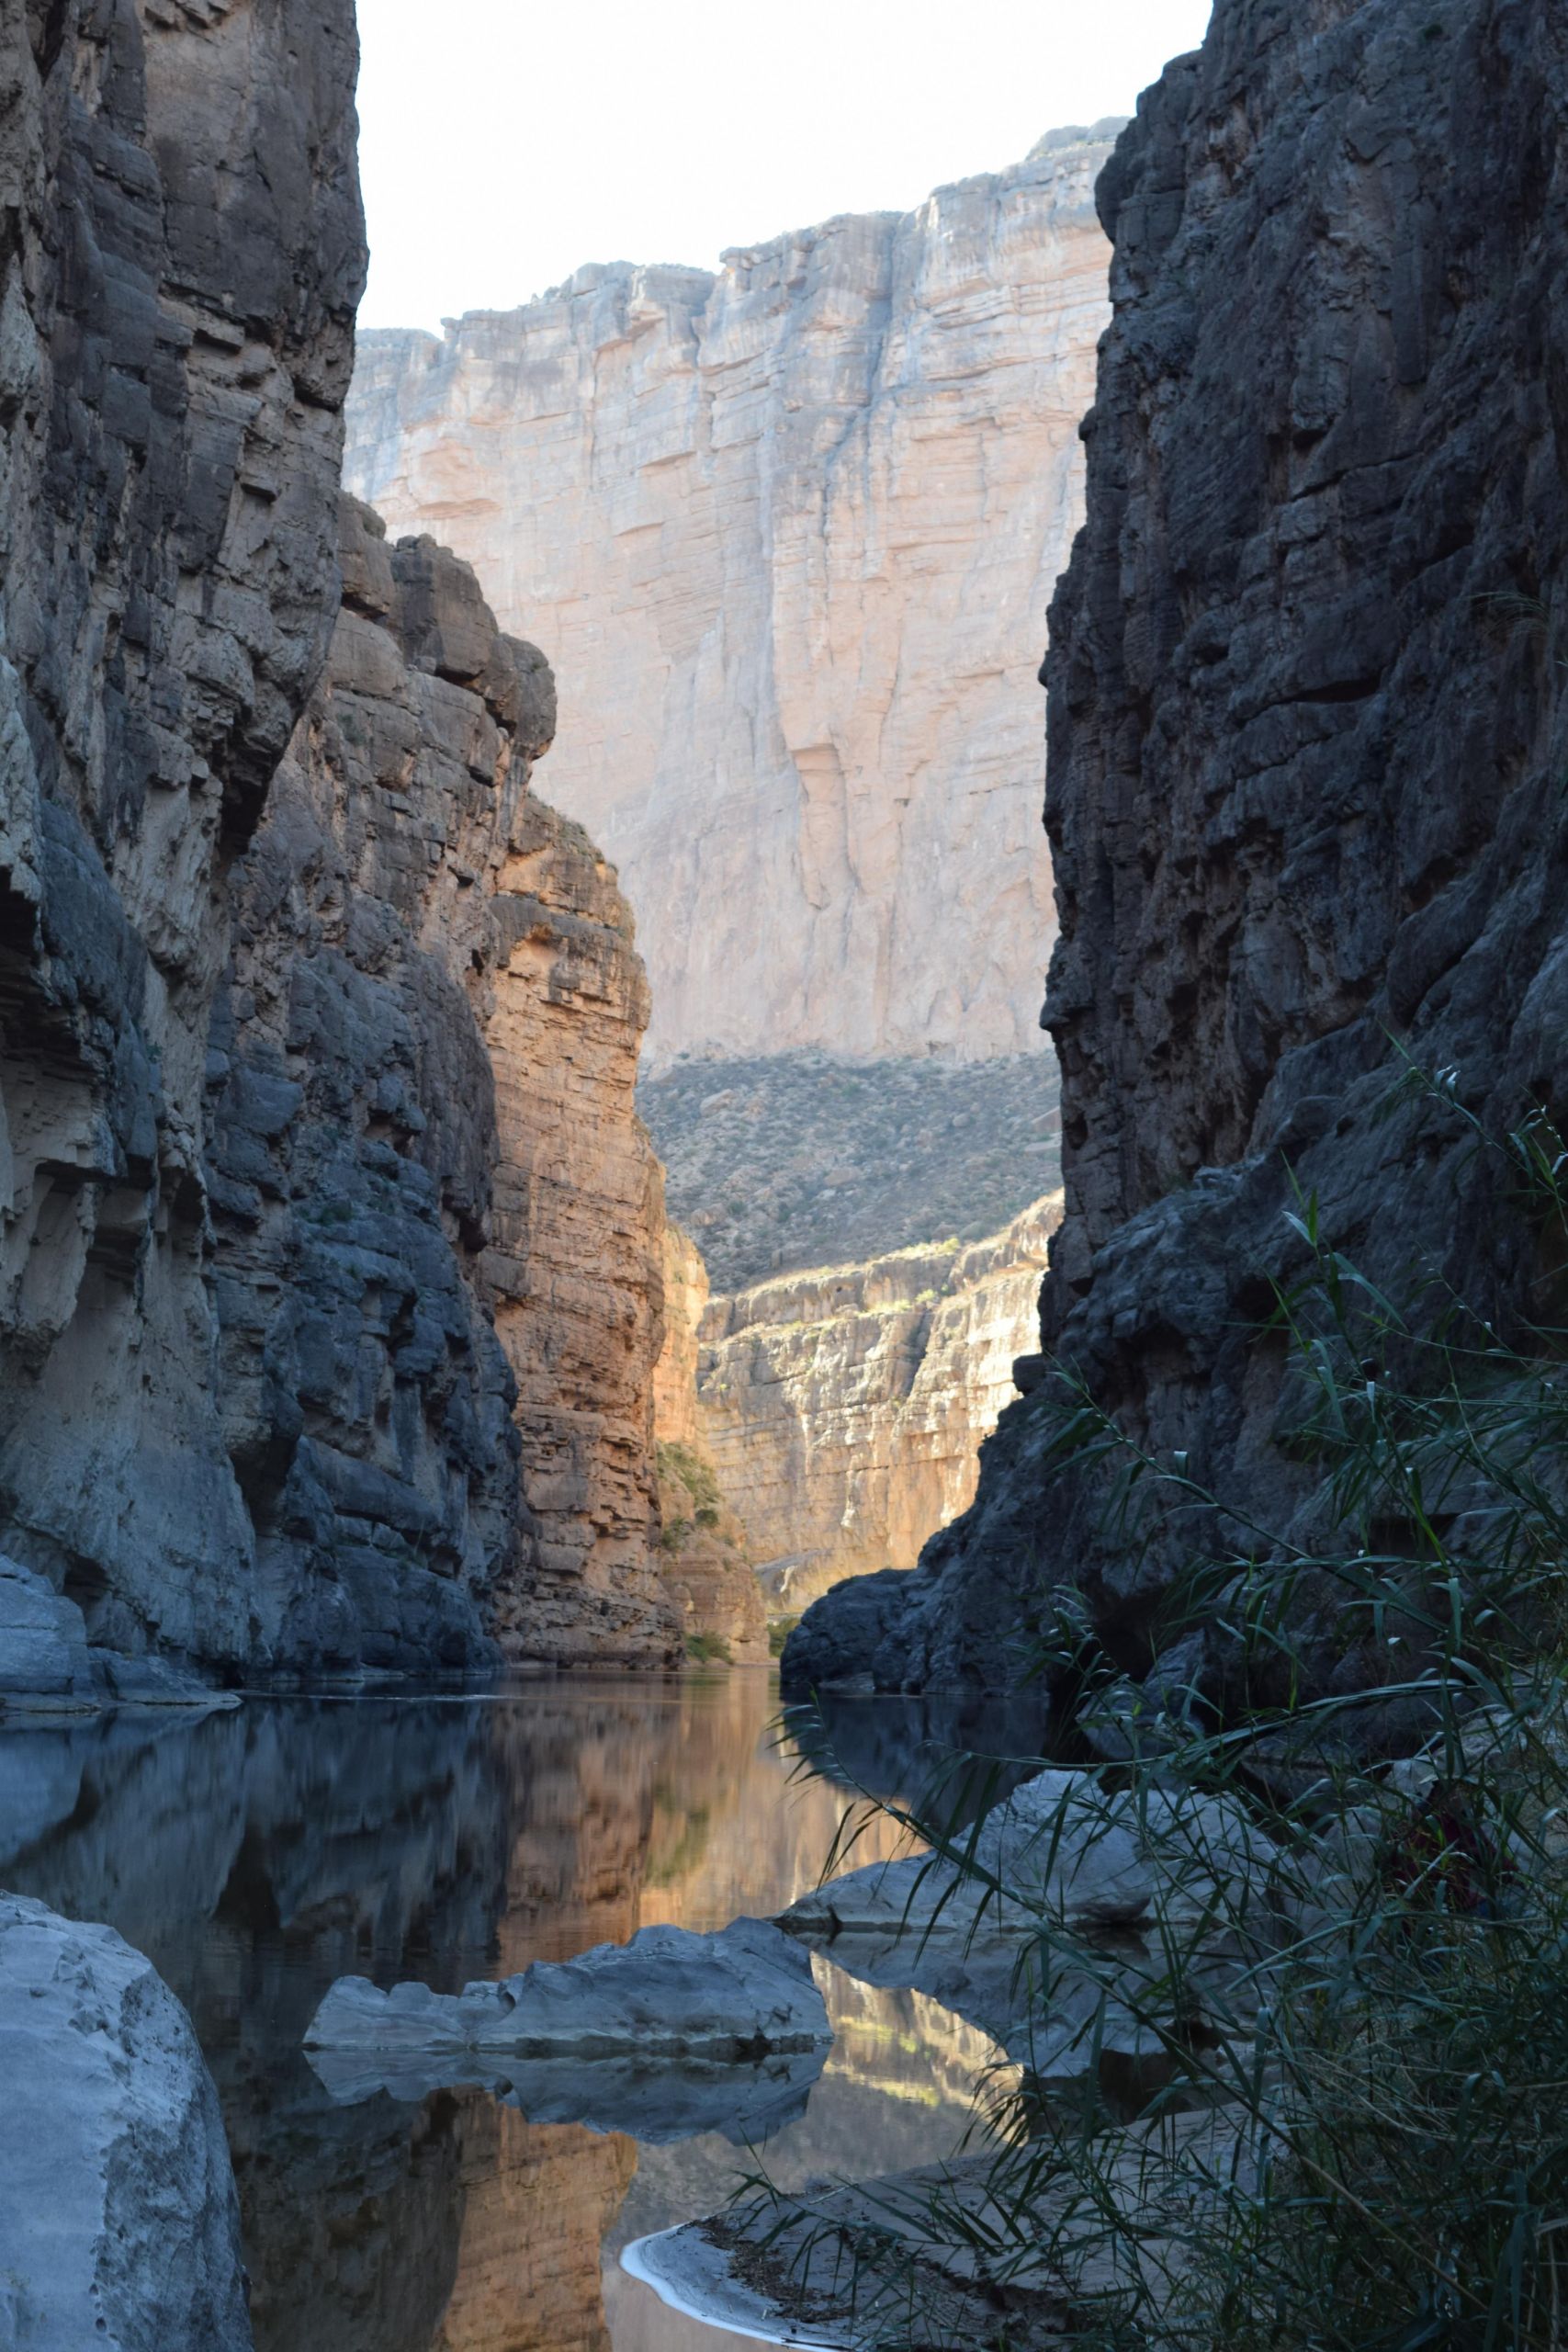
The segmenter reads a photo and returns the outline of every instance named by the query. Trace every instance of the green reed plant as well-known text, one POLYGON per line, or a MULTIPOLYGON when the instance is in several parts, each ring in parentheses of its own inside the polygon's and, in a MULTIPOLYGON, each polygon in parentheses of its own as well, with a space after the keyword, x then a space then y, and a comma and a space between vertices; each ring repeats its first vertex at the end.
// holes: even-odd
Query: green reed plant
POLYGON ((1568 1503, 1568 1351, 1553 1316, 1568 1265, 1568 1151, 1544 1113, 1494 1142, 1462 1106, 1452 1072, 1430 1078, 1404 1060, 1394 1099, 1467 1125, 1485 1198, 1529 1273, 1507 1327, 1430 1280, 1401 1306, 1331 1243, 1316 1199, 1297 1192, 1280 1241, 1292 1264, 1260 1339, 1283 1352, 1284 1443, 1313 1504, 1283 1531, 1137 1442, 1066 1368, 1056 1371, 1046 1461, 1054 1478, 1094 1480, 1109 1537, 1131 1566, 1152 1545, 1180 1557, 1156 1626, 1157 1655, 1196 1658, 1189 1679, 1134 1685, 1105 1653, 1079 1596, 1059 1591, 1038 1665, 1115 1758, 1062 1778, 1035 1815, 988 1809, 1020 1762, 954 1756, 915 1804, 863 1800, 828 1860, 838 1870, 873 1812, 892 1813, 925 1856, 905 1914, 911 1954, 943 1935, 969 1958, 1001 1937, 1011 1955, 1010 2050, 1022 2072, 992 2086, 992 2147, 911 2188, 783 2200, 763 2188, 750 2227, 804 2278, 837 2280, 865 2346, 983 2346, 1015 2352, 1067 2333, 1085 2345, 1312 2352, 1545 2352, 1568 2339, 1568 1732, 1562 1665, 1568 1503), (1135 1927, 1074 1904, 1073 1888, 1133 1859, 1148 1898, 1135 1927))

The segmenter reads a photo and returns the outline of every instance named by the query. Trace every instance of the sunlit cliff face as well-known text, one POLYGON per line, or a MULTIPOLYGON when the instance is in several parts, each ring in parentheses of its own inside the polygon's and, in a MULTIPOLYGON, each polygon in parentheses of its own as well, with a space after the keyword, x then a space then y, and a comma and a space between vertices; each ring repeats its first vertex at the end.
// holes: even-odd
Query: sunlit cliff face
POLYGON ((586 270, 524 311, 470 313, 442 344, 423 334, 370 333, 360 338, 347 480, 401 531, 431 530, 472 560, 502 621, 542 644, 572 717, 551 754, 546 794, 587 825, 621 870, 653 987, 650 1058, 823 1047, 858 1054, 993 1056, 1031 1046, 1055 913, 1039 820, 1040 709, 1035 684, 1047 601, 1081 517, 1079 420, 1092 399, 1095 343, 1107 319, 1107 245, 1092 208, 1092 186, 1109 142, 1072 144, 937 192, 912 213, 851 215, 727 255, 719 273, 619 265, 586 270))

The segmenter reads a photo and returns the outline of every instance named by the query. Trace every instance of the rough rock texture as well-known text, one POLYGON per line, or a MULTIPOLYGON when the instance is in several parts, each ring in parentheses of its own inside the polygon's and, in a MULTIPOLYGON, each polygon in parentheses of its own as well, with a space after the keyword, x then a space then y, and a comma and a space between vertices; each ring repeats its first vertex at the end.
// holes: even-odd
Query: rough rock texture
POLYGON ((722 1493, 705 1439, 698 1402, 699 1329, 710 1292, 701 1255, 679 1227, 667 1223, 664 1244, 665 1339, 654 1380, 654 1411, 665 1588, 682 1611, 689 1651, 738 1664, 767 1664, 770 1656, 766 1604, 751 1565, 744 1524, 722 1493))
POLYGON ((220 893, 224 865, 245 840, 317 673, 337 599, 336 488, 353 318, 365 266, 354 157, 354 28, 351 0, 60 0, 52 6, 7 7, 0 32, 0 1533, 12 1552, 80 1602, 96 1645, 137 1653, 152 1641, 213 1660, 237 1661, 250 1649, 251 1534, 214 1410, 200 1111, 208 1016, 227 940, 220 893))
POLYGON ((1010 1054, 1032 1036, 1052 906, 1034 788, 1040 708, 1032 690, 1046 601, 1081 514, 1077 424, 1090 396, 1094 345, 1105 321, 1106 246, 1089 197, 1112 125, 1046 139, 1023 164, 939 190, 913 213, 850 216, 725 256, 721 270, 592 266, 522 311, 470 313, 437 339, 400 330, 364 336, 355 380, 348 481, 400 529, 432 529, 472 560, 503 622, 539 639, 581 726, 557 754, 554 790, 618 862, 654 985, 653 1061, 686 1047, 734 1055, 818 1046, 863 1056, 1010 1054))
POLYGON ((1055 1195, 1037 1204, 991 1240, 963 1249, 953 1243, 897 1252, 863 1264, 778 1278, 734 1295, 713 1297, 702 1316, 696 1381, 697 1419, 721 1496, 741 1520, 754 1564, 773 1600, 796 1610, 847 1577, 888 1567, 911 1568, 928 1537, 967 1507, 975 1493, 980 1446, 1014 1392, 1013 1363, 1034 1346, 1040 1279, 1061 1201, 1055 1195))
POLYGON ((307 2048, 403 2055, 434 2052, 452 2056, 525 2057, 574 2053, 583 2062, 639 2049, 653 2057, 739 2062, 758 2044, 791 2051, 830 2041, 826 2011, 805 1955, 769 1921, 743 1917, 705 1937, 669 1924, 642 1928, 625 1944, 604 1943, 566 1962, 538 1962, 511 1980, 472 1982, 457 1996, 439 1995, 419 1981, 403 1983, 384 1993, 364 1977, 344 1977, 329 1990, 305 2034, 307 2048))
POLYGON ((530 769, 555 732, 551 675, 535 649, 499 634, 468 567, 426 539, 389 547, 378 516, 344 502, 344 603, 324 678, 275 782, 260 832, 234 880, 234 957, 213 1028, 211 1127, 225 1430, 256 1523, 262 1645, 276 1668, 468 1667, 494 1657, 493 1630, 515 1657, 630 1662, 671 1655, 676 1634, 651 1561, 657 1531, 648 1385, 660 1340, 660 1174, 631 1103, 646 989, 613 878, 585 839, 530 792, 530 769))
MULTIPOLYGON (((1044 1334, 1145 1446, 1189 1449, 1193 1473, 1264 1521, 1314 1540, 1309 1469, 1276 1442, 1293 1412, 1280 1350, 1254 1337, 1271 1273, 1294 1274, 1287 1161, 1335 1242, 1400 1295, 1434 1274, 1514 1329, 1540 1268, 1455 1114, 1427 1099, 1383 1116, 1395 1070, 1388 1030, 1495 1134, 1536 1103, 1568 1110, 1564 654, 1568 654, 1568 55, 1551 0, 1219 0, 1207 44, 1150 91, 1100 183, 1116 307, 1089 423, 1089 522, 1052 615, 1048 814, 1064 918, 1047 1008, 1063 1061, 1066 1213, 1044 1299, 1044 1334)), ((1049 1395, 1041 1391, 1003 1418, 973 1511, 929 1548, 924 1569, 859 1662, 890 1683, 1001 1677, 1005 1634, 1057 1578, 1081 1584, 1106 1640, 1141 1674, 1168 1555, 1117 1571, 1095 1483, 1041 1475, 1049 1395)), ((834 1601, 797 1634, 786 1670, 811 1679, 834 1601)), ((1325 1618, 1322 1673, 1353 1688, 1367 1661, 1336 1653, 1325 1618)))
POLYGON ((1059 1181, 1057 1078, 1054 1055, 1039 1047, 1032 1054, 963 1065, 911 1059, 863 1062, 812 1052, 728 1062, 686 1058, 638 1082, 638 1105, 664 1166, 670 1210, 693 1237, 716 1287, 736 1292, 776 1272, 858 1262, 916 1244, 989 1238, 1059 1181))
POLYGON ((252 2342, 242 2262, 238 2201, 216 2092, 186 2015, 150 1962, 107 1927, 73 1925, 33 1900, 0 1896, 0 2067, 6 2085, 6 2130, 0 2136, 0 2342, 21 2352, 75 2352, 91 2344, 113 2352, 248 2352, 252 2342))

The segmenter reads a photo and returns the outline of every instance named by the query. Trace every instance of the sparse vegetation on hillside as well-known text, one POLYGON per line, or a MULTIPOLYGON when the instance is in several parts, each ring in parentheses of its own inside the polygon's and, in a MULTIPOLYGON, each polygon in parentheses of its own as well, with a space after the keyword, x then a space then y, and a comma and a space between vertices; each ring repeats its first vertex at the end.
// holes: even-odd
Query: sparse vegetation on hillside
POLYGON ((739 1289, 775 1272, 863 1261, 903 1248, 954 1237, 969 1242, 995 1233, 1059 1181, 1058 1090, 1054 1058, 1044 1052, 969 1066, 911 1060, 852 1063, 813 1053, 740 1061, 684 1060, 638 1087, 638 1107, 667 1169, 670 1211, 696 1241, 716 1291, 739 1289))

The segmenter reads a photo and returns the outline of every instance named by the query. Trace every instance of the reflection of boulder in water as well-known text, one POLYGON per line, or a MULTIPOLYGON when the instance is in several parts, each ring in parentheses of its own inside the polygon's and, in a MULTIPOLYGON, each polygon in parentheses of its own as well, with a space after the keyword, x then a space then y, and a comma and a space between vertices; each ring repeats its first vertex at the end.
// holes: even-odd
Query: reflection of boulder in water
MULTIPOLYGON (((779 2052, 746 2064, 649 2064, 628 2055, 618 2059, 517 2061, 500 2072, 479 2062, 463 2087, 482 2089, 536 2124, 581 2124, 597 2135, 622 2134, 647 2145, 673 2145, 705 2134, 717 2134, 738 2147, 760 2145, 802 2114, 823 2070, 826 2044, 804 2051, 779 2052)), ((335 2103, 357 2107, 380 2091, 398 2100, 420 2099, 449 2087, 439 2060, 323 2048, 310 2052, 310 2064, 335 2103)))
POLYGON ((975 1798, 975 1808, 997 1802, 1038 1769, 1046 1727, 1044 1696, 1023 1692, 1007 1696, 955 1691, 896 1697, 829 1691, 784 1709, 784 1721, 790 1737, 816 1772, 873 1797, 916 1805, 940 1783, 951 1799, 960 1784, 955 1770, 967 1756, 987 1759, 987 1768, 974 1777, 986 1794, 975 1798))
POLYGON ((258 2352, 605 2352, 599 2245, 636 2165, 631 2143, 571 2126, 533 2125, 479 2091, 339 2109, 312 2076, 299 2049, 306 2022, 333 1978, 358 1971, 388 1982, 417 1973, 440 1987, 634 1931, 656 1802, 672 1821, 684 1787, 694 1808, 722 1812, 740 1758, 753 1752, 766 1721, 766 1693, 720 1709, 712 1725, 655 1688, 531 1689, 513 1702, 277 1700, 195 1722, 122 1718, 0 1735, 0 1826, 7 1884, 77 1917, 108 1919, 152 1959, 191 2012, 220 2092, 241 2193, 258 2352))

